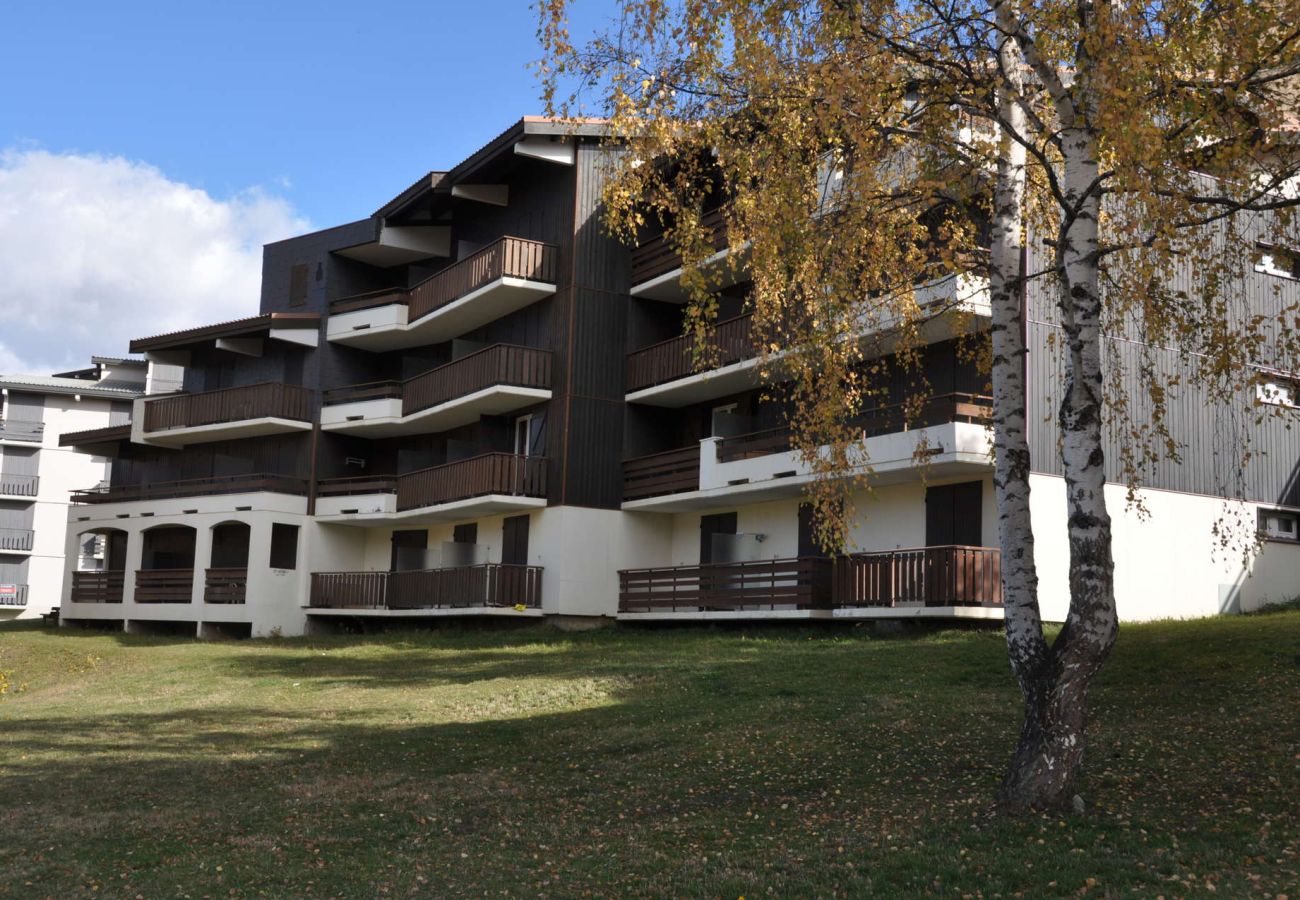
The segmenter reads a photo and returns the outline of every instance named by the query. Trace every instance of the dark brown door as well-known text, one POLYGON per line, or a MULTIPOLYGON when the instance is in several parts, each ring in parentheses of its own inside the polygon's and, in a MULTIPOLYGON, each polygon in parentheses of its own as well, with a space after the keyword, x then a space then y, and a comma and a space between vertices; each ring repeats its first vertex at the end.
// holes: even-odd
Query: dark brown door
POLYGON ((503 519, 503 539, 501 563, 509 565, 528 565, 529 516, 521 515, 503 519))
POLYGON ((735 535, 737 531, 737 512, 724 513, 701 516, 700 525, 700 561, 701 565, 713 562, 713 536, 717 534, 735 535))
POLYGON ((405 571, 425 569, 425 552, 427 548, 428 532, 424 530, 399 530, 392 533, 392 547, 390 567, 391 571, 405 571))
POLYGON ((979 481, 930 487, 926 490, 926 546, 962 545, 971 546, 982 546, 982 507, 983 483, 979 481))

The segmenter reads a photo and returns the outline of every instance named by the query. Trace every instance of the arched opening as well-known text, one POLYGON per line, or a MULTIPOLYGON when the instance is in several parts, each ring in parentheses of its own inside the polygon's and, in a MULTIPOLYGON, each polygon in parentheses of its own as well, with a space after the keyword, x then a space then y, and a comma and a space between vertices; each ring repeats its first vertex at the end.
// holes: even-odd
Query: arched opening
POLYGON ((205 574, 204 603, 241 604, 245 602, 251 532, 249 524, 236 521, 222 522, 212 528, 212 548, 209 567, 205 574))
POLYGON ((72 574, 71 603, 121 603, 123 599, 128 533, 122 529, 108 528, 86 530, 78 535, 76 567, 72 574))
POLYGON ((195 560, 196 531, 192 526, 162 525, 142 531, 142 557, 141 568, 136 574, 135 599, 136 603, 191 603, 195 560))

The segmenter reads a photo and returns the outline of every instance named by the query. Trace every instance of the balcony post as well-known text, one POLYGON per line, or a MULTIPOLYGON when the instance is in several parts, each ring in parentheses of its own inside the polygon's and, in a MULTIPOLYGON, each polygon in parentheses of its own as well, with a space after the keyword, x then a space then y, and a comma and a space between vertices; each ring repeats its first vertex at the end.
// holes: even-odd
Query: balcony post
POLYGON ((130 610, 135 607, 136 575, 142 566, 143 558, 143 530, 137 527, 126 529, 126 546, 123 579, 123 592, 122 601, 124 609, 124 617, 130 619, 130 610))

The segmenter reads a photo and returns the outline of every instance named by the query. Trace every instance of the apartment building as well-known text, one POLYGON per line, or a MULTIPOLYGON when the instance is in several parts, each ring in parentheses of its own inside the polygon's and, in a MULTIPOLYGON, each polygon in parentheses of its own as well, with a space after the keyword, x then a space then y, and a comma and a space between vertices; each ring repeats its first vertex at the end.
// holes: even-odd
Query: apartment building
MULTIPOLYGON (((157 367, 182 367, 181 390, 136 399, 129 426, 68 438, 66 444, 112 460, 108 485, 76 493, 68 518, 68 548, 94 538, 104 546, 104 566, 84 567, 70 555, 62 621, 215 636, 284 633, 397 618, 483 617, 640 620, 947 618, 1001 618, 985 381, 955 348, 963 333, 989 327, 987 293, 979 279, 958 275, 926 288, 945 301, 926 328, 925 369, 935 395, 919 418, 901 411, 902 384, 859 422, 874 489, 861 497, 849 555, 831 560, 817 548, 803 497, 811 475, 790 442, 779 406, 764 397, 741 265, 724 284, 715 367, 699 373, 683 328, 682 264, 660 235, 648 234, 630 251, 605 233, 598 209, 610 152, 595 122, 579 127, 526 117, 450 170, 426 174, 366 219, 266 246, 260 309, 249 318, 139 339, 130 346, 157 367)), ((1219 513, 1212 453, 1153 471, 1146 497, 1149 521, 1124 511, 1122 487, 1113 488, 1120 612, 1127 620, 1242 609, 1300 593, 1300 546, 1296 541, 1298 437, 1280 426, 1261 436, 1270 461, 1252 470, 1246 514, 1272 537, 1250 562, 1211 553, 1219 513)), ((1051 300, 1038 289, 1030 298, 1035 434, 1034 512, 1046 615, 1061 618, 1066 602, 1064 499, 1048 411, 1061 364, 1050 352, 1051 300)), ((1192 399, 1179 426, 1194 442, 1215 425, 1192 399)), ((1280 275, 1262 268, 1244 288, 1265 304, 1280 275)), ((1282 396, 1290 382, 1276 375, 1270 397, 1282 396)), ((717 229, 718 260, 731 253, 717 229)))
MULTIPOLYGON (((60 446, 61 436, 68 432, 129 422, 131 399, 144 392, 146 371, 144 361, 95 357, 86 369, 49 376, 0 375, 0 620, 37 617, 59 606, 65 569, 65 542, 70 492, 108 479, 107 459, 81 454, 60 446)), ((88 569, 104 565, 103 543, 89 537, 72 546, 76 566, 88 569)))

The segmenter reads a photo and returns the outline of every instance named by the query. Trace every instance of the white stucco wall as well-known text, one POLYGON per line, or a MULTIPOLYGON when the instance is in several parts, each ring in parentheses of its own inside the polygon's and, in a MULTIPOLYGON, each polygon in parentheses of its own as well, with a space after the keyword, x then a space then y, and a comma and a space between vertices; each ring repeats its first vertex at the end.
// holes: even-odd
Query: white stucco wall
MULTIPOLYGON (((1257 516, 1257 504, 1229 504, 1213 497, 1147 489, 1141 495, 1150 515, 1144 520, 1126 504, 1124 487, 1107 484, 1107 506, 1112 518, 1117 606, 1122 621, 1201 617, 1227 612, 1253 611, 1266 603, 1300 597, 1300 546, 1267 541, 1253 559, 1244 564, 1239 550, 1223 549, 1213 530, 1217 522, 1235 527, 1234 542, 1249 541, 1257 516)), ((1060 477, 1036 475, 1031 477, 1031 511, 1035 534, 1035 553, 1040 583, 1040 602, 1045 618, 1063 620, 1068 608, 1068 554, 1065 485, 1060 477)))

